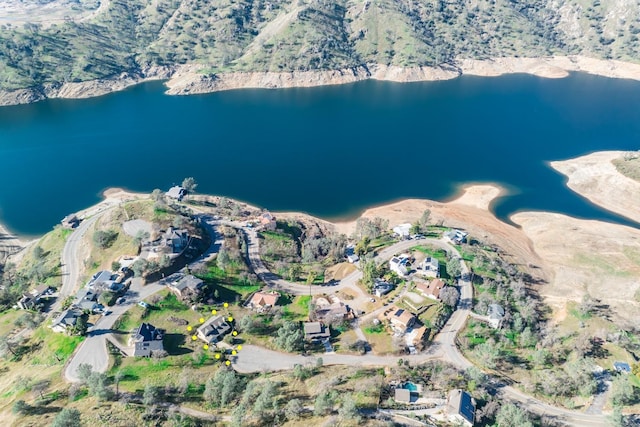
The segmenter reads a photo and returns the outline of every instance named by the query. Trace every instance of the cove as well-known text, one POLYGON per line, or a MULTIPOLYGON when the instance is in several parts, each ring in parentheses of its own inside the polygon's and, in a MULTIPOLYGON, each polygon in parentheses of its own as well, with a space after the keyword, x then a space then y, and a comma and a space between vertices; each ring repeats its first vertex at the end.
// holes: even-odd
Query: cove
POLYGON ((348 85, 270 90, 250 89, 180 97, 165 96, 161 82, 145 83, 115 94, 84 100, 49 100, 35 104, 0 108, 0 221, 20 235, 38 235, 51 229, 64 216, 97 202, 103 189, 114 186, 147 193, 155 188, 165 189, 189 175, 197 178, 199 192, 229 196, 274 210, 302 211, 327 219, 352 218, 367 207, 410 197, 444 200, 454 195, 459 185, 470 182, 494 182, 509 188, 512 193, 498 200, 492 208, 502 220, 521 210, 555 211, 578 217, 630 223, 589 203, 566 188, 562 177, 547 166, 547 161, 565 159, 600 150, 637 150, 640 137, 640 82, 575 74, 565 79, 552 80, 526 75, 509 75, 496 78, 464 77, 442 82, 397 83, 365 81, 348 85))

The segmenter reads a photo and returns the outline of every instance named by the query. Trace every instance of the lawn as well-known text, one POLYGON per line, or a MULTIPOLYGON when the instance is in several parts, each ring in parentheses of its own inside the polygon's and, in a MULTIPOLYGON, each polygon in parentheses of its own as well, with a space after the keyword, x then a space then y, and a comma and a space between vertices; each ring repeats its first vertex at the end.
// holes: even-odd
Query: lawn
POLYGON ((376 331, 372 333, 368 332, 366 327, 364 331, 363 329, 364 334, 372 348, 372 352, 377 355, 382 355, 391 354, 394 349, 392 342, 392 336, 388 333, 383 333, 376 331))
POLYGON ((309 316, 309 304, 312 297, 308 295, 300 295, 302 296, 297 296, 292 300, 291 304, 284 305, 282 309, 283 313, 283 317, 289 320, 296 321, 304 321, 308 320, 309 316))

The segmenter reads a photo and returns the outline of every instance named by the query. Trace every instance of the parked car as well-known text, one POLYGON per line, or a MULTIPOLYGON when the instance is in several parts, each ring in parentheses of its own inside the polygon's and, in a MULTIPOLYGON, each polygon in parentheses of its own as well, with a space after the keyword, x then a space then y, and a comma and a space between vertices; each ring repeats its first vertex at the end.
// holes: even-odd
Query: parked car
POLYGON ((146 309, 147 308, 149 307, 149 304, 144 301, 140 301, 139 303, 138 301, 138 305, 146 309))
POLYGON ((121 297, 116 300, 116 304, 122 304, 127 300, 123 297, 121 297))

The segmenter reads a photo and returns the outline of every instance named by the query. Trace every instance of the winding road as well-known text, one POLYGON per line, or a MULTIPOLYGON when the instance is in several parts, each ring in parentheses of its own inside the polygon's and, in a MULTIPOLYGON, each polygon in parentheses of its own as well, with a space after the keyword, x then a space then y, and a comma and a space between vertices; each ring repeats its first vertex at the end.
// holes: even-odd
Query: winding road
MULTIPOLYGON (((457 255, 461 261, 462 276, 458 283, 461 296, 457 307, 426 353, 401 357, 413 365, 435 359, 445 360, 463 370, 473 366, 456 347, 456 336, 464 326, 472 308, 473 288, 469 278, 469 271, 455 247, 442 240, 426 239, 402 241, 380 251, 375 258, 377 263, 385 262, 395 254, 420 244, 433 245, 457 255)), ((131 296, 124 305, 114 306, 112 314, 102 317, 91 329, 87 338, 81 345, 65 369, 65 376, 68 381, 78 381, 76 370, 81 363, 90 363, 96 371, 103 372, 108 369, 108 357, 105 340, 112 333, 111 328, 117 319, 139 300, 143 299, 165 288, 161 283, 152 283, 144 286, 132 285, 131 296)), ((258 233, 238 222, 212 219, 210 215, 200 214, 203 223, 213 237, 217 226, 224 225, 243 230, 246 237, 249 264, 256 275, 271 288, 282 290, 298 295, 327 293, 327 287, 317 286, 311 287, 287 281, 269 271, 260 258, 258 233)), ((554 418, 568 426, 604 427, 608 423, 603 415, 589 414, 567 410, 546 404, 498 381, 492 381, 500 396, 519 403, 529 411, 554 418)), ((262 372, 292 369, 295 364, 315 363, 315 358, 278 352, 247 344, 234 362, 234 368, 240 372, 262 372)), ((381 366, 397 365, 398 357, 367 355, 357 356, 328 353, 322 355, 323 363, 328 365, 381 366)), ((347 288, 354 290, 358 296, 353 304, 371 297, 356 285, 363 273, 357 270, 329 289, 336 290, 347 288)), ((65 247, 63 258, 69 277, 78 277, 71 270, 80 264, 71 262, 73 249, 65 247)), ((213 242, 208 251, 195 262, 203 262, 219 249, 220 242, 213 242)), ((378 310, 365 316, 375 316, 378 310)), ((67 286, 74 286, 69 278, 67 286)), ((69 239, 69 245, 78 245, 69 239)))

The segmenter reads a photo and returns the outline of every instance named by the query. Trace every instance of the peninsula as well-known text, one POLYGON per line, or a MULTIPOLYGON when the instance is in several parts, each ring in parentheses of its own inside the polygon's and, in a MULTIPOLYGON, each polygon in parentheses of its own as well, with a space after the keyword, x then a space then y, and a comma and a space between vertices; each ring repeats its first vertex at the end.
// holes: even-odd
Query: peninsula
MULTIPOLYGON (((368 209, 356 221, 333 223, 299 213, 272 212, 223 197, 196 194, 196 180, 186 179, 182 186, 145 195, 110 189, 102 203, 67 217, 63 224, 15 254, 4 267, 4 293, 1 317, 3 379, 0 390, 8 398, 0 409, 0 421, 20 426, 70 416, 92 425, 126 424, 151 417, 162 422, 192 419, 203 425, 267 425, 279 419, 291 425, 302 420, 313 425, 335 419, 346 425, 379 425, 369 415, 400 422, 410 413, 431 423, 445 423, 460 419, 471 424, 501 422, 505 425, 533 425, 561 419, 563 425, 604 426, 613 418, 635 423, 639 403, 633 397, 638 390, 637 365, 640 292, 640 229, 615 224, 580 220, 556 213, 521 212, 511 218, 520 228, 499 221, 488 208, 502 190, 494 185, 465 186, 458 197, 447 202, 414 199, 368 209), (455 408, 458 394, 472 400, 472 417, 455 408), (18 286, 25 296, 14 302, 11 298, 18 286), (596 368, 612 373, 610 377, 592 374, 596 368), (264 398, 277 404, 259 405, 264 398)), ((609 209, 625 212, 602 196, 609 186, 576 184, 576 165, 589 164, 601 182, 627 182, 631 201, 638 199, 635 153, 598 153, 553 165, 569 174, 569 185, 609 209)))

